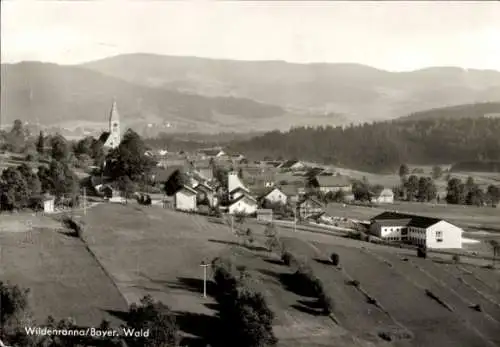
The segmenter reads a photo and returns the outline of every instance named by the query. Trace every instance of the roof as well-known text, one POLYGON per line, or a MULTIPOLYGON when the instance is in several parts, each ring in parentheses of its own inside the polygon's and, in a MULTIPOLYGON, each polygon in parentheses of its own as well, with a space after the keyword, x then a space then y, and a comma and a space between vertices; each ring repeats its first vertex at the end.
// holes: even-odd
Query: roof
POLYGON ((210 148, 212 149, 203 149, 199 150, 199 152, 208 156, 215 156, 221 152, 223 152, 222 149, 210 148))
POLYGON ((155 167, 151 170, 150 175, 154 175, 155 176, 154 181, 164 182, 168 181, 171 176, 174 172, 178 170, 183 171, 183 166, 177 165, 174 165, 170 166, 166 167, 168 168, 155 167))
POLYGON ((193 194, 197 194, 197 191, 185 185, 178 191, 176 192, 178 193, 182 191, 185 190, 193 194))
POLYGON ((323 204, 319 201, 311 197, 306 197, 297 203, 298 207, 299 206, 308 201, 312 202, 312 203, 317 205, 321 207, 323 207, 323 204))
POLYGON ((288 160, 279 165, 280 169, 281 168, 287 169, 290 168, 294 165, 300 161, 297 160, 288 160))
POLYGON ((229 205, 230 206, 236 203, 241 200, 245 199, 246 198, 250 200, 256 204, 257 204, 257 200, 249 195, 244 194, 235 199, 230 202, 229 205))
POLYGON ((110 132, 103 132, 100 136, 98 141, 104 143, 102 144, 106 143, 106 142, 110 135, 110 132))
POLYGON ((229 192, 231 194, 239 190, 241 190, 248 193, 249 192, 250 192, 248 188, 241 186, 239 186, 235 188, 229 192))
POLYGON ((212 187, 204 183, 200 183, 193 188, 196 190, 200 190, 198 189, 204 188, 211 191, 215 191, 216 190, 212 187))
POLYGON ((372 221, 383 221, 383 224, 398 222, 397 226, 398 225, 403 225, 421 228, 427 228, 443 220, 444 219, 430 217, 407 214, 389 211, 386 211, 372 218, 372 221))
POLYGON ((348 176, 317 176, 316 178, 320 187, 342 187, 351 186, 351 182, 348 176))

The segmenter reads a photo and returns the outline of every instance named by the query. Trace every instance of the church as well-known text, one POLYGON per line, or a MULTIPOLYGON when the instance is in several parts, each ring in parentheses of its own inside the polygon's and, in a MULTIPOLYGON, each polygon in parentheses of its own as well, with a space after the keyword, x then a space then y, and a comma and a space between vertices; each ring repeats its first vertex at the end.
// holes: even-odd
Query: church
POLYGON ((119 114, 117 108, 116 101, 113 102, 109 117, 109 130, 102 133, 99 139, 102 142, 105 149, 113 149, 119 146, 121 140, 120 125, 119 114))

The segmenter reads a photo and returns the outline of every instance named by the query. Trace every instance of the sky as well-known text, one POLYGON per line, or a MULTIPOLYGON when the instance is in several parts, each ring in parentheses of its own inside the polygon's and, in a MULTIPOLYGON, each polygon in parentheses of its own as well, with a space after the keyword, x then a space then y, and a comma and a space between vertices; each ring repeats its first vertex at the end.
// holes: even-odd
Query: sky
POLYGON ((282 1, 270 2, 164 1, 126 0, 78 1, 5 0, 1 2, 1 63, 11 63, 34 60, 62 64, 76 64, 125 53, 152 53, 168 55, 247 60, 281 60, 300 63, 321 62, 344 62, 364 64, 391 71, 407 71, 433 66, 453 66, 468 68, 500 70, 500 1, 462 2, 397 1, 389 2, 286 2, 282 1))

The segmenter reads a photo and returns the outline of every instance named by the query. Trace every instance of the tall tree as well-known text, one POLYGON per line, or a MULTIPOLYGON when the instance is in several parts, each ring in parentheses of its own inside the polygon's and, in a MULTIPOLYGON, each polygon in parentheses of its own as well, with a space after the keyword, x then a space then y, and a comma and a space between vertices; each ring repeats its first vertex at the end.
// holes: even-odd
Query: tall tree
POLYGON ((21 209, 27 207, 29 199, 29 189, 28 184, 22 174, 17 168, 9 167, 2 172, 0 183, 0 204, 2 210, 11 210, 21 209))
POLYGON ((70 151, 69 146, 66 140, 62 135, 58 134, 52 138, 51 141, 51 155, 53 159, 62 162, 66 162, 69 158, 70 151))
POLYGON ((487 197, 490 203, 495 206, 500 202, 500 186, 489 185, 487 188, 487 197))
POLYGON ((18 119, 16 119, 13 124, 12 128, 9 134, 8 135, 8 144, 10 148, 9 149, 14 152, 18 153, 23 149, 25 145, 26 135, 24 130, 23 123, 18 119))
POLYGON ((465 184, 458 178, 453 178, 448 181, 446 200, 448 204, 463 204, 465 203, 466 195, 466 191, 465 184))
POLYGON ((400 168, 399 169, 399 176, 402 181, 404 181, 409 174, 410 172, 409 167, 405 164, 401 164, 400 168))
POLYGON ((408 201, 414 201, 416 198, 418 193, 419 185, 419 178, 415 175, 411 175, 405 183, 404 185, 406 192, 406 196, 408 201))
POLYGON ((45 147, 45 139, 42 131, 40 131, 36 145, 36 149, 37 151, 40 155, 44 155, 45 147))
POLYGON ((140 181, 148 174, 155 163, 146 153, 147 148, 143 140, 137 133, 130 129, 125 134, 119 146, 111 152, 109 156, 110 162, 109 174, 113 177, 117 178, 121 176, 128 176, 133 181, 140 181))

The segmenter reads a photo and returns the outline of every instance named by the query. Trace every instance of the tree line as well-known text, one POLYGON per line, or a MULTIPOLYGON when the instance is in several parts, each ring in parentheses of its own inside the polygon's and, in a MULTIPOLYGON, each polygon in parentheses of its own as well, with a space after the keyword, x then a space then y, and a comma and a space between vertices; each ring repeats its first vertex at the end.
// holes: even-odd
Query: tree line
POLYGON ((396 172, 401 162, 411 162, 417 164, 450 164, 463 161, 500 161, 500 119, 490 118, 481 118, 475 119, 463 118, 461 119, 430 119, 400 122, 396 121, 379 122, 345 127, 322 126, 318 127, 297 127, 286 132, 272 131, 252 139, 233 142, 230 149, 255 158, 274 157, 293 158, 329 164, 371 172, 396 172))

